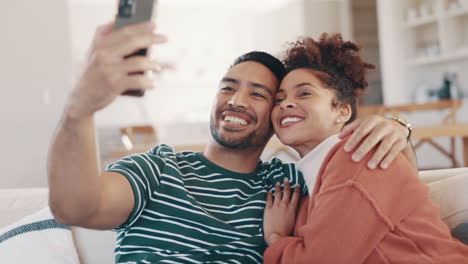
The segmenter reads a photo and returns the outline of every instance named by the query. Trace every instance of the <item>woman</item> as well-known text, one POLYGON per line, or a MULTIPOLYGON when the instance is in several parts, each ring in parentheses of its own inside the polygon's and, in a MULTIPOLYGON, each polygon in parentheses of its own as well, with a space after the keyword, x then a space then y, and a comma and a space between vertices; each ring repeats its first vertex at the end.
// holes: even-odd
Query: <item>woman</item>
POLYGON ((308 37, 293 44, 285 54, 284 62, 288 72, 282 82, 272 114, 272 121, 277 135, 282 142, 298 151, 302 159, 298 164, 304 174, 311 196, 302 199, 295 219, 298 196, 297 191, 290 200, 289 184, 285 184, 283 194, 277 184, 275 201, 269 193, 265 211, 264 228, 265 240, 269 246, 264 255, 264 263, 317 263, 321 264, 362 263, 468 263, 468 248, 451 237, 448 227, 440 220, 438 208, 429 201, 428 189, 419 179, 406 158, 401 155, 385 170, 370 170, 365 166, 372 153, 359 163, 352 162, 343 148, 346 138, 340 142, 337 135, 344 125, 352 121, 356 115, 356 98, 367 86, 366 71, 375 68, 363 60, 359 53, 360 49, 355 43, 343 41, 340 34, 332 35, 323 34, 318 42, 308 37))

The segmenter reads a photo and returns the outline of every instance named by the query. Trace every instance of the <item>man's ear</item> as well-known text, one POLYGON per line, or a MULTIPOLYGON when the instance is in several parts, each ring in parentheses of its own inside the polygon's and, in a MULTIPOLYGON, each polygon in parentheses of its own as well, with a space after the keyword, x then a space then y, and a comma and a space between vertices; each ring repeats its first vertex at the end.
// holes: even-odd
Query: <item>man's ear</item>
POLYGON ((350 105, 348 104, 340 104, 339 107, 339 113, 340 119, 344 121, 344 123, 348 122, 348 121, 351 117, 352 113, 352 109, 350 105))

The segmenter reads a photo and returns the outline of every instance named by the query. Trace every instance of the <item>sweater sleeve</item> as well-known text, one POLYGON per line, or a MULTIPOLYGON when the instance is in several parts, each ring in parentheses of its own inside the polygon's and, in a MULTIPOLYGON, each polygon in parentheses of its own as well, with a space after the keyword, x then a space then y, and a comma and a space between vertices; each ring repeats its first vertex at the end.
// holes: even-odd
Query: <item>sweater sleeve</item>
POLYGON ((362 263, 388 231, 391 227, 376 209, 373 201, 352 182, 349 182, 320 195, 315 201, 315 207, 309 215, 309 223, 299 229, 299 237, 289 237, 279 240, 266 250, 264 259, 265 263, 319 263, 323 264, 350 263, 362 263))
POLYGON ((401 157, 397 158, 387 170, 368 170, 365 166, 367 160, 357 163, 351 162, 348 154, 338 152, 324 170, 320 188, 314 195, 309 210, 308 223, 298 229, 296 236, 280 239, 266 250, 264 256, 264 263, 318 263, 322 264, 351 263, 363 263, 389 231, 394 229, 394 223, 398 223, 414 209, 419 201, 415 199, 408 199, 417 184, 416 177, 411 170, 406 169, 408 161, 401 157))

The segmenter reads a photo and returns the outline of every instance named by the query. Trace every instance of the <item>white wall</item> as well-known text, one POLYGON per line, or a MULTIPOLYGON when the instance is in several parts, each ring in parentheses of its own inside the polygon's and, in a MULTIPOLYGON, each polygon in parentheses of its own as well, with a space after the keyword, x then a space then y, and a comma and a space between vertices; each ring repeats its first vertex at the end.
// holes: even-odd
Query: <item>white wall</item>
POLYGON ((255 30, 255 43, 258 49, 262 49, 275 55, 279 55, 288 42, 293 42, 298 38, 306 35, 305 29, 304 10, 304 0, 293 0, 286 5, 266 12, 258 17, 255 21, 252 28, 255 30))
POLYGON ((67 2, 58 0, 36 1, 18 0, 16 1, 2 1, 2 14, 0 18, 0 31, 2 36, 0 43, 0 79, 2 83, 2 91, 0 109, 1 134, 0 139, 1 150, 0 155, 0 188, 19 186, 46 186, 46 155, 50 139, 60 115, 65 95, 70 87, 71 61, 68 13, 67 2))
POLYGON ((310 37, 317 38, 324 32, 331 33, 342 33, 345 39, 349 39, 351 37, 351 29, 349 26, 351 19, 349 11, 350 6, 349 4, 349 0, 304 0, 304 6, 303 13, 304 11, 305 34, 310 37))

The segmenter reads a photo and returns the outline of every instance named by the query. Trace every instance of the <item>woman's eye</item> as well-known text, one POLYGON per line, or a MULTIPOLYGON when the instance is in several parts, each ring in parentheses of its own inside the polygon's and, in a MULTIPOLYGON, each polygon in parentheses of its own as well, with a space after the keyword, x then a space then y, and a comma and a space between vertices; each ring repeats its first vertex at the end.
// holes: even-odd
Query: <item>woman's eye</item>
POLYGON ((312 94, 309 92, 301 92, 299 96, 308 96, 312 94))
POLYGON ((275 101, 275 103, 280 103, 285 100, 282 98, 276 98, 275 101))

